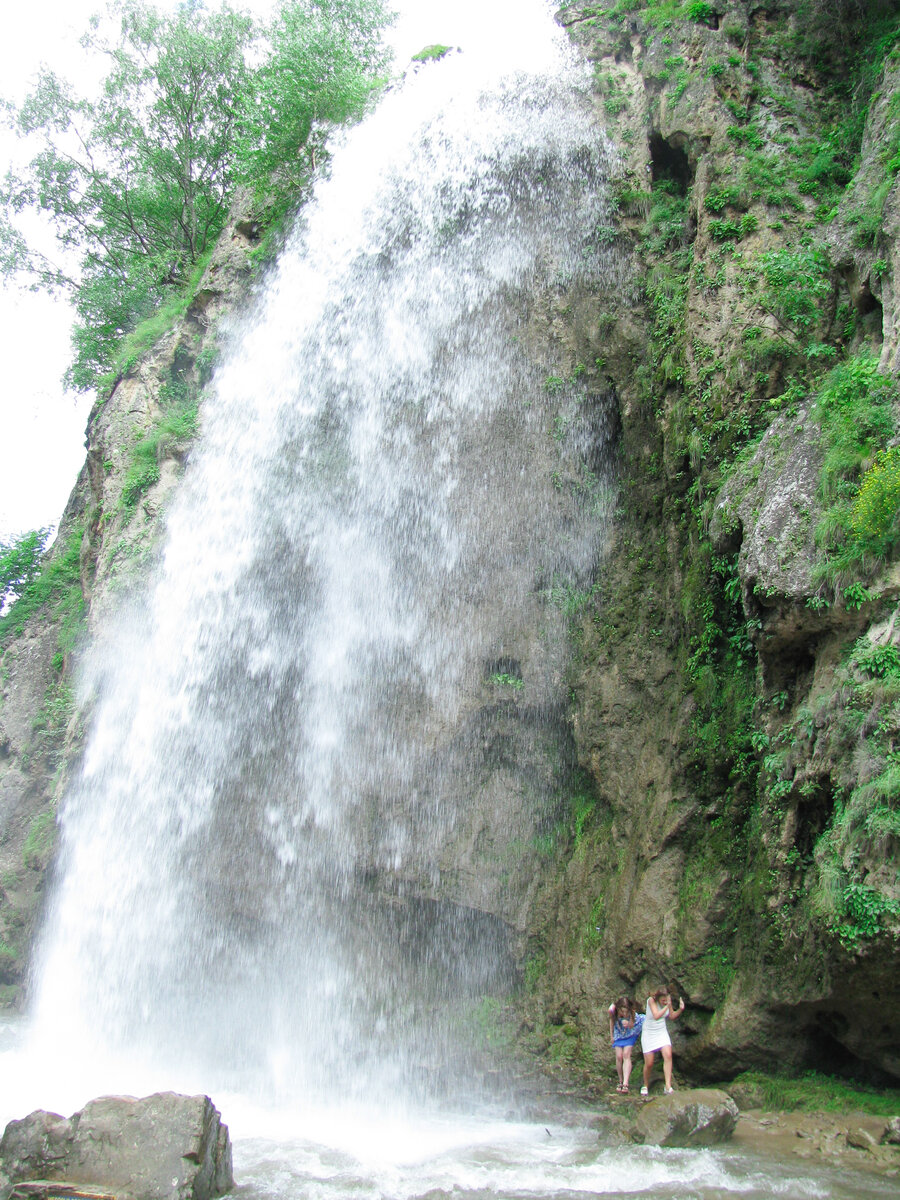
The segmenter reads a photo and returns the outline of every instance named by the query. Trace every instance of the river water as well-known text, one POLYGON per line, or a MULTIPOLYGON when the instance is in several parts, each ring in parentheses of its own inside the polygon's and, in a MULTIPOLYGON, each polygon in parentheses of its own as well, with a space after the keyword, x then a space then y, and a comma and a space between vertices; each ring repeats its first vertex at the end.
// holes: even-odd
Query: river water
POLYGON ((566 604, 595 578, 614 495, 615 400, 545 332, 568 295, 629 290, 627 264, 598 232, 612 221, 608 182, 618 154, 597 126, 587 68, 573 57, 544 0, 487 0, 458 6, 470 19, 462 50, 410 74, 342 144, 252 310, 234 330, 203 407, 203 432, 167 521, 164 557, 144 597, 127 600, 90 653, 80 686, 92 717, 83 764, 61 808, 61 855, 35 964, 31 1012, 0 1029, 0 1122, 42 1107, 69 1115, 94 1096, 172 1090, 211 1095, 233 1134, 239 1194, 249 1198, 573 1197, 888 1196, 880 1182, 750 1159, 728 1151, 600 1150, 592 1113, 518 1093, 514 1081, 488 1089, 471 1047, 479 1004, 516 984, 514 936, 570 766, 563 683, 568 655, 566 604))
MULTIPOLYGON (((531 1088, 527 1117, 516 1111, 513 1093, 508 1107, 475 1103, 456 1109, 438 1106, 412 1108, 398 1100, 394 1105, 299 1103, 271 1106, 222 1089, 214 1095, 232 1132, 237 1193, 244 1200, 568 1200, 645 1198, 649 1200, 718 1200, 735 1195, 751 1200, 882 1200, 896 1195, 896 1181, 849 1170, 737 1152, 732 1149, 674 1150, 635 1146, 604 1150, 599 1146, 595 1110, 547 1099, 542 1113, 531 1088)), ((203 1090, 205 1081, 193 1080, 169 1068, 144 1074, 130 1065, 81 1063, 79 1079, 45 1059, 28 1038, 25 1023, 0 1023, 0 1062, 4 1070, 0 1123, 40 1105, 69 1115, 93 1095, 120 1090, 141 1095, 170 1086, 186 1092, 203 1090)))

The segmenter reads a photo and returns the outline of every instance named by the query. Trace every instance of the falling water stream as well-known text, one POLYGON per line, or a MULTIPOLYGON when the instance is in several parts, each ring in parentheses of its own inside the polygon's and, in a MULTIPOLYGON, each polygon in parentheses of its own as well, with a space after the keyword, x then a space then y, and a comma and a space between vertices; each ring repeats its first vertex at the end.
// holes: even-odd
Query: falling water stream
POLYGON ((524 1118, 512 1077, 500 1080, 471 1049, 473 1013, 516 983, 516 952, 545 834, 558 819, 573 759, 564 713, 568 606, 596 577, 612 496, 616 397, 588 384, 551 335, 557 297, 628 289, 626 265, 596 232, 610 221, 607 182, 617 153, 598 128, 584 66, 573 60, 544 0, 494 1, 504 35, 411 72, 340 145, 275 270, 231 339, 204 404, 202 434, 168 518, 164 557, 144 603, 129 602, 93 652, 83 681, 93 717, 83 764, 63 807, 61 860, 36 967, 34 1007, 26 1023, 2 1030, 3 1121, 41 1106, 70 1113, 96 1094, 170 1089, 211 1094, 233 1132, 236 1174, 246 1197, 570 1196, 880 1196, 871 1186, 711 1151, 600 1150, 588 1114, 566 1114, 549 1102, 538 1120, 524 1118))

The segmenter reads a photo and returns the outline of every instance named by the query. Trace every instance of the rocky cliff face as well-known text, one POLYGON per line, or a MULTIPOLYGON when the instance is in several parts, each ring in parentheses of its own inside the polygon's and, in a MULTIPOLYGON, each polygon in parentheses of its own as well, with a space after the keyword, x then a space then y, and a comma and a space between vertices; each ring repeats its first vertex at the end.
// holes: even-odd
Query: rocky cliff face
MULTIPOLYGON (((527 859, 529 908, 512 916, 525 984, 525 1039, 550 1061, 585 1067, 607 1058, 606 1005, 622 991, 643 997, 663 979, 688 998, 677 1061, 693 1078, 721 1078, 751 1065, 844 1068, 882 1079, 900 1074, 900 1043, 881 1015, 895 971, 900 899, 896 876, 900 641, 895 619, 900 581, 892 547, 839 564, 821 525, 832 509, 822 396, 850 394, 833 371, 854 363, 858 388, 897 406, 888 378, 900 368, 900 191, 892 158, 900 149, 900 73, 875 11, 821 5, 772 3, 569 5, 558 17, 595 68, 597 120, 623 147, 616 216, 596 234, 629 262, 634 288, 613 297, 574 287, 535 297, 528 337, 538 356, 554 355, 563 375, 619 400, 620 499, 607 556, 573 616, 569 722, 582 773, 565 816, 527 859), (867 62, 872 104, 859 106, 867 62)), ((80 580, 96 636, 125 588, 139 584, 156 551, 160 514, 180 475, 221 316, 246 286, 254 230, 247 221, 234 222, 182 323, 103 397, 89 420, 87 465, 64 520, 56 554, 80 542, 80 580)), ((70 662, 46 613, 5 649, 0 742, 1 974, 11 1001, 20 987, 52 842, 53 814, 91 702, 65 693, 70 662)), ((892 433, 867 447, 847 496, 894 441, 892 433)), ((476 877, 469 888, 490 907, 494 885, 476 877)), ((470 856, 458 865, 466 876, 491 869, 470 856)))
MULTIPOLYGON (((896 172, 884 166, 897 139, 897 59, 880 62, 859 156, 852 170, 829 156, 851 115, 833 75, 832 51, 846 74, 858 69, 859 42, 836 47, 808 4, 689 5, 696 19, 665 20, 665 6, 571 6, 559 17, 595 65, 601 116, 630 150, 614 237, 628 244, 647 285, 637 310, 604 314, 605 328, 574 318, 564 339, 572 354, 597 356, 622 400, 622 497, 614 545, 576 631, 582 641, 572 718, 581 762, 594 779, 595 801, 568 841, 568 859, 548 884, 533 927, 532 972, 538 1042, 552 1058, 591 1061, 606 1046, 605 1006, 622 991, 644 998, 657 980, 669 982, 689 1000, 678 1055, 685 1072, 710 1079, 752 1066, 870 1070, 876 1079, 898 1073, 898 1041, 882 1015, 898 959, 896 680, 898 572, 890 553, 829 567, 826 535, 828 435, 821 413, 832 376, 815 362, 866 362, 868 394, 878 373, 896 371, 896 172)), ((859 470, 871 469, 877 447, 870 444, 859 470)))

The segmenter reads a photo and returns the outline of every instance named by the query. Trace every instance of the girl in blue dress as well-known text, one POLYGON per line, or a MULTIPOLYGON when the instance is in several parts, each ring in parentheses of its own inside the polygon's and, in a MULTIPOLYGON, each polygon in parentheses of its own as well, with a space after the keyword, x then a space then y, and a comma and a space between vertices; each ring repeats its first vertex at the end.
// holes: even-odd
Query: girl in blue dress
POLYGON ((611 1043, 615 1051, 618 1080, 617 1092, 623 1094, 629 1091, 629 1080, 632 1068, 631 1056, 633 1047, 640 1037, 644 1019, 643 1015, 637 1012, 633 1000, 626 996, 621 996, 608 1008, 611 1043))

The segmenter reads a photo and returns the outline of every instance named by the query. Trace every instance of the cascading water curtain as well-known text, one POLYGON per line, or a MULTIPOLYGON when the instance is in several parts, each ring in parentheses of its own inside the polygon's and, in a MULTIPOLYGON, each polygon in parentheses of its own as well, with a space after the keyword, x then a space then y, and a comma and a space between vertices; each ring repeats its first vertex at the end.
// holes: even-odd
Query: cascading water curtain
POLYGON ((606 188, 611 152, 594 119, 583 71, 571 63, 541 3, 522 7, 523 26, 540 21, 541 35, 516 62, 517 41, 488 55, 453 54, 405 79, 342 144, 250 317, 242 324, 203 404, 203 432, 168 520, 164 559, 144 609, 124 613, 95 653, 89 679, 97 694, 83 767, 63 807, 63 850, 40 961, 36 1037, 58 1036, 58 1057, 149 1064, 170 1087, 185 1079, 276 1094, 386 1094, 443 1087, 453 1058, 452 1003, 515 984, 514 939, 536 870, 530 847, 557 810, 568 762, 564 715, 568 616, 558 598, 590 587, 608 510, 611 400, 557 375, 538 309, 565 285, 596 293, 623 286, 622 264, 595 232, 609 220, 606 188))

